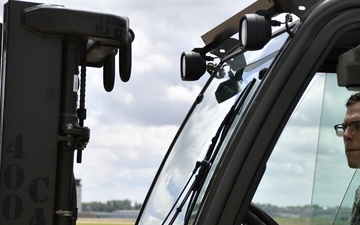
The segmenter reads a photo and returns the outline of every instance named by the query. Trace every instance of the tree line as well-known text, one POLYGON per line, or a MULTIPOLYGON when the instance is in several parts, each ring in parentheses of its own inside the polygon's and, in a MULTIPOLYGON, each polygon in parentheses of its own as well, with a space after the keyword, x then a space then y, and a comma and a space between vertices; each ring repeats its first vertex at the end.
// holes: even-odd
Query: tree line
POLYGON ((141 207, 143 205, 136 202, 133 205, 131 201, 126 199, 127 200, 111 200, 104 203, 105 202, 95 202, 97 201, 85 203, 87 202, 82 203, 82 211, 87 212, 111 212, 119 210, 139 210, 141 207))
POLYGON ((257 204, 258 208, 259 207, 269 214, 270 216, 275 217, 285 217, 289 216, 291 217, 295 216, 300 217, 329 217, 333 218, 337 215, 339 219, 344 220, 348 219, 349 216, 351 212, 351 208, 349 207, 345 207, 339 208, 339 206, 329 207, 323 207, 319 205, 313 204, 315 205, 295 206, 289 206, 283 207, 270 204, 257 204))
MULTIPOLYGON (((351 208, 342 208, 342 210, 338 211, 340 209, 337 207, 322 207, 318 205, 292 206, 282 207, 270 204, 256 204, 271 216, 274 217, 281 217, 294 216, 294 215, 302 217, 326 217, 330 216, 332 217, 338 212, 339 218, 343 219, 347 219, 350 214, 351 208)), ((82 203, 82 212, 111 212, 119 210, 140 210, 143 205, 136 202, 133 205, 130 200, 126 199, 127 200, 112 200, 105 202, 87 202, 82 203)))

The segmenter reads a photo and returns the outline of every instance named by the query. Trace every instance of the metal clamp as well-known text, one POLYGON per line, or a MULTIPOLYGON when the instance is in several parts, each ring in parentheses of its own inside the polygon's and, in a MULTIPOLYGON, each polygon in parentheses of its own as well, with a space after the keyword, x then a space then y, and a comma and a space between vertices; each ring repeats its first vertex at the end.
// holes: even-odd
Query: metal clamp
POLYGON ((61 210, 57 210, 56 212, 55 210, 55 215, 63 217, 72 217, 72 211, 61 210))

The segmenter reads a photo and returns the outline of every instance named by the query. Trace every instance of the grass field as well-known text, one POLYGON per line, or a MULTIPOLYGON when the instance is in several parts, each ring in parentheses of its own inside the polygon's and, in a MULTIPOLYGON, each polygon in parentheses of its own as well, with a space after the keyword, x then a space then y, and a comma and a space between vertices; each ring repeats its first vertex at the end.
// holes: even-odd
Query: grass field
POLYGON ((111 219, 95 218, 79 218, 76 223, 78 225, 116 225, 133 225, 135 224, 135 220, 129 219, 115 219, 109 218, 111 219))
POLYGON ((285 218, 281 217, 283 218, 274 218, 276 222, 280 225, 310 225, 308 224, 315 225, 328 225, 332 224, 341 225, 347 225, 349 224, 347 220, 341 221, 337 221, 334 223, 333 219, 317 218, 312 218, 311 222, 309 219, 310 218, 285 218))
MULTIPOLYGON (((136 220, 132 219, 122 219, 102 218, 79 218, 76 224, 79 225, 134 225, 136 220)), ((306 225, 310 224, 308 218, 274 218, 279 225, 306 225)), ((311 222, 312 225, 327 225, 332 224, 332 220, 320 219, 313 219, 311 222)), ((337 225, 348 224, 347 221, 341 221, 344 223, 336 223, 337 225)))

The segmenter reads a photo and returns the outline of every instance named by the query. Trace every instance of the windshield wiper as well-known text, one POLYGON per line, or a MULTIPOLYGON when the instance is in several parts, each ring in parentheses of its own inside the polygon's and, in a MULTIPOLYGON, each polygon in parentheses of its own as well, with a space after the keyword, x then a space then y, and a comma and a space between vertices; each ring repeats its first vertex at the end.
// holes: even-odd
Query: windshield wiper
POLYGON ((180 204, 176 209, 173 216, 168 224, 170 225, 174 223, 176 219, 181 212, 185 204, 189 200, 184 219, 184 224, 188 224, 191 217, 192 212, 196 204, 196 201, 200 193, 201 189, 210 170, 211 166, 215 159, 220 148, 221 144, 224 140, 229 129, 233 121, 251 90, 255 83, 257 79, 253 79, 246 87, 239 97, 232 106, 222 122, 219 127, 215 135, 212 139, 211 143, 206 154, 204 158, 201 162, 197 161, 191 175, 186 183, 172 207, 162 223, 164 225, 170 216, 186 190, 187 191, 184 197, 180 204), (190 182, 196 173, 195 178, 191 185, 191 187, 187 190, 190 182))

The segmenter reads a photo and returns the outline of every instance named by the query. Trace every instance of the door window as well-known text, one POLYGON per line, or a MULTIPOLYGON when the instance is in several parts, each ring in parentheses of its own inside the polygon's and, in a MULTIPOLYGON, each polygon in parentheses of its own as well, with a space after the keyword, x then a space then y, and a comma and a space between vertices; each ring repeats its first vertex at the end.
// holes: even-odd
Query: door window
POLYGON ((337 83, 336 74, 321 73, 316 75, 302 97, 282 133, 267 164, 267 169, 252 201, 261 208, 280 224, 331 224, 335 219, 342 224, 349 221, 351 208, 354 201, 355 189, 360 185, 360 178, 353 178, 355 171, 348 167, 344 151, 343 139, 335 135, 334 125, 342 122, 346 111, 345 102, 352 93, 343 88, 338 87, 337 83))

